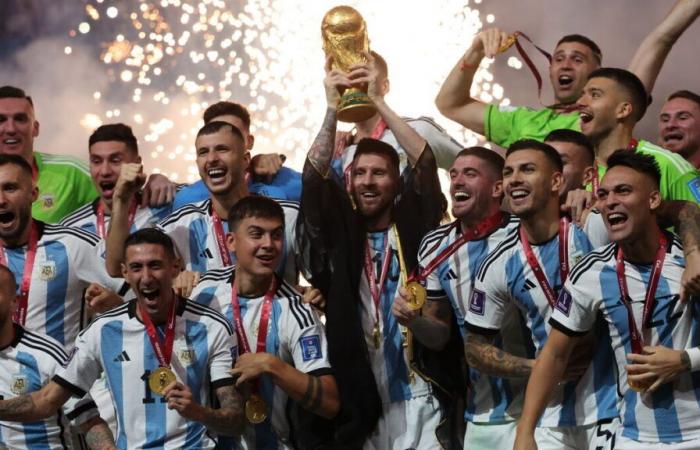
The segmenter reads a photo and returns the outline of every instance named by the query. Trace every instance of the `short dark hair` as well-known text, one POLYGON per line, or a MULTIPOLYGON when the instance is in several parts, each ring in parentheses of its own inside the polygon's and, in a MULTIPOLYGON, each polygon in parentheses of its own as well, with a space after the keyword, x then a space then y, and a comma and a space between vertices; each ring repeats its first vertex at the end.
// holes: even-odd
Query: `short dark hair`
POLYGON ((569 129, 557 129, 549 133, 544 140, 545 143, 554 142, 564 142, 576 145, 585 149, 586 153, 586 161, 593 164, 595 160, 595 154, 593 146, 587 136, 586 136, 581 132, 569 129))
POLYGON ((31 178, 33 174, 32 166, 21 156, 13 154, 0 154, 0 167, 7 165, 14 165, 20 168, 25 175, 31 178))
POLYGON ((683 98, 695 102, 700 108, 700 95, 688 90, 680 90, 671 94, 667 99, 667 102, 676 98, 683 98))
POLYGON ((232 134, 243 140, 243 135, 241 131, 235 126, 229 123, 221 121, 215 121, 207 123, 198 130, 197 137, 204 135, 209 135, 214 134, 224 129, 229 129, 232 134))
POLYGON ((99 127, 89 136, 89 147, 98 142, 115 141, 124 143, 128 149, 137 154, 138 154, 138 144, 137 139, 134 135, 131 127, 122 123, 116 123, 112 124, 106 124, 99 127))
POLYGON ((124 246, 124 258, 126 255, 127 249, 131 246, 143 244, 153 244, 162 246, 165 250, 167 255, 172 258, 176 258, 176 255, 172 239, 165 233, 163 231, 156 228, 149 227, 147 228, 143 228, 130 234, 125 241, 124 246))
POLYGON ((455 160, 458 158, 468 156, 474 156, 484 161, 499 178, 502 174, 504 163, 504 158, 500 156, 497 152, 487 148, 479 146, 471 146, 473 147, 464 148, 456 155, 455 160))
POLYGON ((24 90, 13 86, 6 85, 1 87, 0 88, 0 99, 7 98, 16 98, 23 99, 27 100, 33 109, 33 101, 31 97, 26 94, 24 90))
POLYGON ((365 154, 377 154, 386 157, 397 174, 400 173, 400 165, 398 153, 396 151, 392 146, 380 140, 369 138, 363 138, 358 142, 353 159, 353 165, 358 157, 365 154))
POLYGON ((0 274, 5 273, 8 277, 9 281, 7 286, 6 284, 6 286, 13 294, 16 293, 17 289, 16 281, 14 275, 14 274, 6 265, 0 264, 0 274))
POLYGON ((661 174, 658 163, 654 157, 626 149, 618 149, 608 158, 607 162, 608 170, 609 170, 616 166, 621 166, 630 168, 638 172, 640 172, 650 177, 654 182, 657 188, 660 186, 661 174))
POLYGON ((633 109, 632 116, 637 123, 644 115, 649 103, 649 98, 643 83, 635 74, 625 69, 607 67, 597 69, 590 73, 587 79, 600 78, 606 78, 615 81, 627 94, 630 98, 633 109))
POLYGON ((532 139, 522 139, 512 143, 508 148, 506 152, 506 158, 517 151, 528 150, 534 150, 543 153, 546 157, 554 166, 559 172, 563 171, 563 162, 559 153, 551 145, 532 139))
POLYGON ((557 42, 556 47, 563 43, 571 42, 575 42, 584 45, 590 49, 599 66, 602 62, 602 52, 600 48, 594 41, 587 37, 579 34, 571 34, 563 37, 557 42))
POLYGON ((249 195, 239 200, 231 209, 228 216, 228 221, 229 231, 233 232, 244 219, 251 217, 256 218, 279 220, 284 228, 285 220, 284 211, 277 201, 267 197, 256 195, 249 195))
POLYGON ((249 130, 251 122, 250 115, 246 107, 238 103, 226 101, 220 101, 209 106, 203 113, 203 119, 205 124, 211 122, 214 118, 225 115, 231 115, 240 118, 247 130, 249 130))
POLYGON ((375 51, 370 51, 371 55, 375 58, 375 63, 380 72, 384 75, 384 77, 388 79, 389 75, 388 70, 388 65, 386 61, 380 54, 375 51))

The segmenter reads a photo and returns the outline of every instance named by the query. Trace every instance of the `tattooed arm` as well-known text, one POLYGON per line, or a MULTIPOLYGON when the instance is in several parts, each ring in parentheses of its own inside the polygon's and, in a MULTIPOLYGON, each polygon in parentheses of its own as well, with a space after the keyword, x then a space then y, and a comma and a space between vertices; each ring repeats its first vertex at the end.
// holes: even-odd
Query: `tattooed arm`
POLYGON ((392 306, 392 311, 398 322, 410 329, 416 339, 429 349, 438 351, 442 350, 450 338, 452 308, 446 299, 427 299, 425 305, 419 310, 412 310, 408 305, 409 294, 404 287, 399 287, 399 296, 396 297, 392 306))
POLYGON ((170 387, 166 388, 164 395, 168 408, 176 410, 185 418, 201 423, 210 430, 218 434, 229 436, 238 436, 242 434, 245 424, 241 398, 233 385, 219 386, 215 391, 220 407, 215 409, 198 404, 194 398, 188 386, 175 381, 170 387))
POLYGON ((465 348, 465 353, 468 364, 479 371, 492 376, 508 378, 526 378, 530 376, 534 366, 535 360, 515 356, 500 349, 493 345, 492 341, 489 337, 471 332, 468 332, 465 348))
POLYGON ((0 420, 20 422, 32 422, 44 419, 57 413, 60 407, 68 400, 71 395, 70 391, 51 380, 48 384, 38 391, 23 395, 7 400, 0 401, 0 420))
POLYGON ((659 222, 664 226, 673 226, 683 245, 686 266, 682 275, 680 296, 684 301, 691 295, 700 295, 700 209, 694 202, 676 200, 674 201, 663 201, 656 213, 659 222))
POLYGON ((104 420, 99 417, 95 417, 80 425, 81 430, 85 433, 86 442, 90 449, 95 450, 111 450, 116 448, 113 436, 109 427, 104 420))

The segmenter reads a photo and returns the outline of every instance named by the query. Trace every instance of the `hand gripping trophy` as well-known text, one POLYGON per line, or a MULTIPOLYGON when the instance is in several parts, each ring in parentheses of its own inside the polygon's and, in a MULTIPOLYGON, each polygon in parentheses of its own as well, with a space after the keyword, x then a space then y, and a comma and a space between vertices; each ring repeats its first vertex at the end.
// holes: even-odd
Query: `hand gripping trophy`
MULTIPOLYGON (((328 11, 324 16, 321 27, 323 42, 323 48, 326 56, 332 56, 333 68, 347 72, 352 64, 367 63, 364 52, 369 52, 369 43, 366 28, 366 23, 358 11, 348 6, 337 6, 328 11)), ((361 88, 351 87, 343 92, 338 106, 337 115, 338 120, 346 122, 358 122, 366 120, 376 113, 376 109, 367 94, 361 88)))

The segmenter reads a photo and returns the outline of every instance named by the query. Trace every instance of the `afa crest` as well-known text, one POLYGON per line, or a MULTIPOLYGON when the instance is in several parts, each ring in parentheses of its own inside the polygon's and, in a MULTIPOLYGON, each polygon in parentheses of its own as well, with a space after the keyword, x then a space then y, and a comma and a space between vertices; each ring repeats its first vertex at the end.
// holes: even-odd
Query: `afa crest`
POLYGON ((50 260, 43 263, 40 267, 40 277, 42 281, 50 281, 56 278, 57 273, 55 261, 50 260))
POLYGON ((180 362, 186 365, 192 364, 195 360, 195 352, 193 348, 189 347, 184 347, 179 350, 178 358, 180 362))
POLYGON ((40 196, 39 202, 40 200, 42 208, 42 209, 46 210, 50 210, 51 209, 55 206, 54 195, 50 193, 45 193, 40 196))
POLYGON ((10 389, 13 394, 17 395, 21 395, 26 393, 28 389, 29 385, 27 376, 23 374, 17 374, 12 376, 12 379, 10 389))

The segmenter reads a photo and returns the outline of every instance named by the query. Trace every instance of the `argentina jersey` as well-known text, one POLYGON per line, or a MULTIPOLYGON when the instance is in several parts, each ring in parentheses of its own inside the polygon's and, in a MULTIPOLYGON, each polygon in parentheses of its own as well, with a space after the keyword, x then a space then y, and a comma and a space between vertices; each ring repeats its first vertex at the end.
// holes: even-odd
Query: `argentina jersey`
MULTIPOLYGON (((519 220, 511 215, 508 222, 483 239, 469 241, 462 245, 457 251, 435 268, 426 279, 427 296, 433 300, 441 300, 448 296, 463 338, 466 338, 465 319, 469 299, 477 269, 489 253, 503 240, 510 230, 519 224, 519 220)), ((526 380, 498 378, 485 375, 470 367, 469 374, 471 387, 464 419, 477 423, 501 423, 514 420, 520 416, 526 380)), ((425 236, 419 250, 419 264, 422 270, 447 247, 458 239, 462 232, 458 221, 439 227, 425 236)), ((501 348, 504 339, 508 342, 508 351, 517 355, 533 357, 527 354, 525 348, 518 349, 513 347, 522 347, 522 337, 527 333, 520 320, 515 320, 511 326, 501 328, 501 333, 496 339, 495 345, 501 348)))
MULTIPOLYGON (((177 449, 184 448, 214 448, 216 442, 208 436, 204 425, 184 418, 177 411, 168 409, 164 397, 155 395, 148 386, 149 375, 160 366, 143 324, 136 315, 137 301, 131 301, 98 317, 77 337, 75 350, 68 365, 57 372, 54 380, 78 396, 84 395, 104 371, 117 416, 116 444, 118 449, 149 448, 177 449)), ((172 352, 171 367, 178 380, 190 388, 194 400, 201 405, 208 405, 217 388, 234 384, 230 372, 237 350, 235 337, 229 324, 223 316, 211 309, 182 298, 177 298, 175 335, 172 352)), ((162 340, 165 326, 159 326, 158 330, 162 340)))
MULTIPOLYGON (((700 373, 683 372, 676 380, 662 385, 654 393, 640 394, 628 387, 625 366, 628 362, 626 355, 632 352, 627 309, 622 302, 616 269, 617 244, 610 244, 586 256, 572 271, 559 298, 551 319, 552 325, 569 335, 577 335, 593 328, 597 313, 601 312, 610 331, 611 343, 619 377, 618 388, 622 397, 621 408, 622 435, 632 440, 650 443, 669 443, 700 439, 700 373)), ((681 303, 679 294, 685 262, 683 248, 675 235, 669 242, 648 325, 640 329, 645 345, 666 347, 678 350, 700 346, 700 305, 695 297, 681 303)), ((653 265, 638 265, 625 261, 625 274, 633 313, 638 329, 642 321, 644 301, 653 265)), ((639 448, 648 448, 641 444, 639 448)))
MULTIPOLYGON (((81 207, 63 219, 60 223, 63 226, 80 228, 99 236, 97 221, 97 206, 100 200, 99 198, 81 207)), ((134 221, 130 229, 130 233, 141 229, 155 226, 172 212, 171 203, 166 205, 154 208, 148 207, 137 207, 134 217, 134 221)), ((105 234, 109 228, 110 216, 105 213, 104 222, 104 230, 105 234)), ((107 236, 100 236, 103 240, 107 236)))
POLYGON ((386 256, 391 258, 385 282, 380 294, 379 315, 378 327, 380 336, 378 348, 376 345, 373 332, 377 318, 377 311, 371 294, 367 277, 364 273, 360 278, 359 290, 360 296, 360 317, 369 354, 371 366, 380 396, 383 403, 401 402, 419 396, 430 394, 430 386, 418 375, 409 378, 409 363, 402 333, 402 328, 391 311, 394 299, 398 294, 398 286, 404 282, 400 270, 396 234, 390 230, 367 233, 367 240, 369 245, 372 269, 378 282, 386 256), (389 239, 389 255, 384 255, 387 239, 389 239))
MULTIPOLYGON (((172 238, 183 261, 186 270, 202 273, 212 269, 219 269, 225 267, 214 230, 214 224, 211 214, 211 199, 200 202, 183 206, 164 219, 158 226, 172 238)), ((282 207, 285 217, 285 239, 283 251, 283 257, 277 272, 289 282, 296 284, 298 271, 296 261, 296 223, 299 210, 298 202, 286 201, 277 201, 282 207)), ((224 234, 228 233, 228 224, 226 218, 221 218, 224 234)), ((229 252, 233 264, 236 256, 229 252)))
MULTIPOLYGON (((266 341, 266 352, 274 355, 302 372, 317 376, 331 374, 325 332, 316 311, 301 301, 301 295, 288 283, 281 281, 273 299, 271 316, 266 341)), ((292 449, 290 441, 290 427, 287 417, 288 396, 283 390, 275 386, 269 376, 263 374, 260 387, 261 393, 271 412, 263 423, 253 426, 248 424, 241 443, 241 448, 252 449, 292 449)), ((210 271, 204 274, 192 294, 193 301, 207 305, 220 312, 233 324, 232 288, 235 266, 223 269, 210 271)), ((256 349, 259 326, 264 296, 253 298, 238 296, 243 325, 250 349, 256 349)))
MULTIPOLYGON (((509 306, 514 304, 527 325, 537 353, 544 347, 551 328, 548 322, 552 309, 533 271, 527 261, 519 236, 519 227, 511 230, 506 237, 486 259, 478 270, 474 288, 469 304, 466 320, 469 330, 481 334, 493 335, 499 331, 507 316, 509 306)), ((608 338, 606 334, 601 337, 591 363, 579 380, 561 384, 553 390, 552 398, 540 421, 541 427, 563 427, 594 424, 600 420, 617 417, 616 396, 608 338)), ((539 245, 531 245, 536 258, 554 292, 558 294, 562 286, 559 263, 559 237, 557 233, 551 240, 539 245)), ((573 266, 579 259, 591 250, 590 242, 584 232, 573 223, 569 228, 568 243, 569 265, 573 266)))
MULTIPOLYGON (((28 331, 15 324, 15 337, 8 346, 0 350, 0 400, 7 400, 39 390, 51 379, 57 369, 67 362, 68 357, 60 344, 47 336, 28 331)), ((97 408, 91 398, 87 396, 81 399, 72 398, 63 405, 62 409, 46 419, 40 421, 27 423, 0 421, 0 449, 62 449, 69 448, 71 440, 68 423, 77 426, 98 415, 97 408)))
MULTIPOLYGON (((83 292, 93 281, 119 294, 125 285, 122 279, 112 278, 106 273, 104 255, 104 244, 97 236, 80 229, 47 224, 35 221, 39 231, 36 254, 32 271, 28 302, 27 316, 24 326, 29 330, 48 335, 67 348, 71 348, 78 333, 85 326, 86 316, 83 292)), ((14 274, 19 293, 26 260, 27 246, 16 248, 4 248, 8 267, 14 274)))

